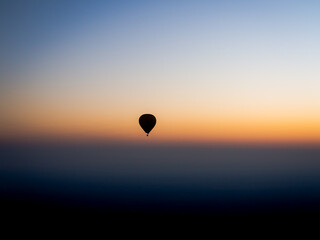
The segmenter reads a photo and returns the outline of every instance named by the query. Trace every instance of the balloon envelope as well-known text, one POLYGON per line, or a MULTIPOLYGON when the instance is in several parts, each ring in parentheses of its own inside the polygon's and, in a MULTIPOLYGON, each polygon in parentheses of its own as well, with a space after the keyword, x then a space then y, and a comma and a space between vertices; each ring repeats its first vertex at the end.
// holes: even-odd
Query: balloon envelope
POLYGON ((142 115, 141 115, 139 119, 139 123, 141 127, 147 134, 148 137, 149 132, 153 129, 156 123, 156 117, 151 114, 144 114, 142 115))

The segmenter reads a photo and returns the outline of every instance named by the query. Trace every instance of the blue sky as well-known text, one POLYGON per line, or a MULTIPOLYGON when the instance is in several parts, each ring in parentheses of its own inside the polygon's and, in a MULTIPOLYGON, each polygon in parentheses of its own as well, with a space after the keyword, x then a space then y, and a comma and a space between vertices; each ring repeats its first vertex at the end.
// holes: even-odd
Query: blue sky
MULTIPOLYGON (((285 122, 289 119, 288 125, 308 123, 319 133, 320 85, 320 71, 318 65, 320 61, 320 2, 308 0, 304 1, 51 1, 1 1, 0 32, 2 103, 1 110, 11 122, 22 116, 29 116, 18 128, 26 128, 43 121, 43 128, 51 128, 58 125, 45 123, 52 113, 60 124, 91 116, 89 123, 78 128, 88 128, 92 125, 102 124, 97 119, 108 123, 113 129, 117 129, 119 119, 128 118, 121 124, 128 124, 141 113, 154 112, 162 117, 168 126, 178 124, 178 119, 188 117, 190 126, 199 123, 208 124, 211 120, 234 121, 261 122, 261 118, 271 121, 285 122)), ((106 135, 111 134, 109 129, 103 129, 106 135)))

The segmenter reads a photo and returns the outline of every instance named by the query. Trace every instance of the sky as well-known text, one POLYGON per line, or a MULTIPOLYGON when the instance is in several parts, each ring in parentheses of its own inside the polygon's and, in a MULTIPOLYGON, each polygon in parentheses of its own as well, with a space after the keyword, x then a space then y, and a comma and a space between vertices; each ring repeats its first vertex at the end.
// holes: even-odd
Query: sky
POLYGON ((170 142, 248 142, 261 143, 277 142, 320 143, 320 26, 320 1, 271 0, 265 1, 244 0, 204 1, 69 1, 0 1, 0 139, 46 138, 83 139, 105 139, 113 141, 170 142), (157 119, 157 125, 147 139, 138 124, 138 117, 145 113, 153 113, 157 119))

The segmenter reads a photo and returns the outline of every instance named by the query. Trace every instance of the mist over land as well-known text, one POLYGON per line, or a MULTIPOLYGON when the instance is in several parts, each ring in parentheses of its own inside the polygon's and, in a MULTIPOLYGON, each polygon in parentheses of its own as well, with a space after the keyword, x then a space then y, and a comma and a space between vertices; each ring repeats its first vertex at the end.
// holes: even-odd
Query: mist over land
POLYGON ((314 213, 319 211, 320 191, 320 151, 318 147, 296 146, 247 146, 225 145, 200 146, 182 145, 167 145, 113 144, 97 143, 39 144, 20 145, 14 144, 1 145, 0 175, 2 186, 0 190, 1 201, 9 203, 6 211, 18 214, 19 211, 36 212, 41 210, 68 211, 115 214, 140 215, 144 214, 199 215, 239 215, 293 213, 314 213))

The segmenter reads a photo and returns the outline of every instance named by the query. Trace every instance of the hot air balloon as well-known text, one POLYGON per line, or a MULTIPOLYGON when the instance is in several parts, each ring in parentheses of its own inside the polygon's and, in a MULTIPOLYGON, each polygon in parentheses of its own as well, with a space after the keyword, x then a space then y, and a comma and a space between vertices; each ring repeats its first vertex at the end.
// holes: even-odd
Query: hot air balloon
POLYGON ((144 114, 142 115, 141 115, 139 119, 139 123, 141 127, 147 134, 147 136, 148 136, 150 132, 154 127, 156 123, 156 117, 151 114, 144 114))

